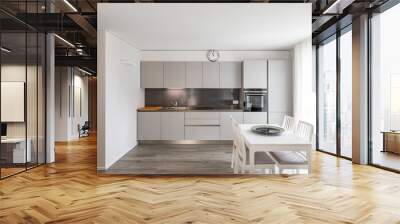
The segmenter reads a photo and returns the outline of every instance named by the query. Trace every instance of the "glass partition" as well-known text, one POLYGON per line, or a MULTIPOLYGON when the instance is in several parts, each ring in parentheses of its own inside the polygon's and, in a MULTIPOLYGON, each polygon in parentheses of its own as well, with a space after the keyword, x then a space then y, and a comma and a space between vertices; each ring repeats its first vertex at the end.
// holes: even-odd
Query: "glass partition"
MULTIPOLYGON (((0 64, 0 91, 1 95, 0 100, 1 141, 0 148, 0 177, 1 179, 18 173, 45 163, 45 62, 46 58, 45 45, 46 43, 45 34, 39 32, 32 27, 5 14, 0 12, 0 45, 1 49, 0 64)), ((27 7, 25 0, 18 3, 18 13, 28 12, 33 13, 40 11, 39 1, 29 2, 27 7)), ((3 1, 0 6, 5 4, 3 1)))
POLYGON ((2 33, 1 36, 1 87, 1 104, 0 108, 1 112, 1 126, 2 132, 0 150, 1 148, 1 174, 3 178, 25 170, 26 168, 26 161, 30 156, 26 149, 27 144, 26 137, 25 99, 26 91, 26 36, 24 31, 19 33, 2 33))

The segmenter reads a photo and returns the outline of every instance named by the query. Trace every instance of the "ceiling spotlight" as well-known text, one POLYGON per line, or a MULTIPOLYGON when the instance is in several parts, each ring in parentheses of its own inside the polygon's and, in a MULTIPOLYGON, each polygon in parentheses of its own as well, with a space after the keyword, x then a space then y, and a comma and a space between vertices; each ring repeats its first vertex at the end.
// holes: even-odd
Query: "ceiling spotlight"
POLYGON ((78 67, 78 70, 84 73, 85 74, 89 75, 90 76, 94 75, 93 74, 85 70, 78 67))
POLYGON ((321 13, 325 15, 330 14, 342 14, 344 9, 346 8, 354 2, 356 0, 336 0, 327 8, 321 13))
POLYGON ((1 51, 8 53, 12 52, 11 51, 11 50, 4 47, 1 47, 1 49, 0 47, 1 51))
POLYGON ((78 10, 67 0, 63 0, 65 4, 67 4, 74 12, 78 12, 78 10))
POLYGON ((58 39, 62 41, 66 44, 73 48, 75 48, 75 45, 68 41, 62 37, 56 34, 53 35, 58 38, 58 39))

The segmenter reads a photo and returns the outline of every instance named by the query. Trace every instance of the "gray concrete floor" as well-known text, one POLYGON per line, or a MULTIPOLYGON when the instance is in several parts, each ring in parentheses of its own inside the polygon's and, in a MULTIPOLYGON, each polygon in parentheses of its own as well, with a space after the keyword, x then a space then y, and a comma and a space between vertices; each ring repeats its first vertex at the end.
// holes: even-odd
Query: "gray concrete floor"
POLYGON ((231 161, 232 145, 138 145, 109 168, 105 173, 108 174, 145 174, 214 174, 233 174, 233 171, 230 166, 231 161))

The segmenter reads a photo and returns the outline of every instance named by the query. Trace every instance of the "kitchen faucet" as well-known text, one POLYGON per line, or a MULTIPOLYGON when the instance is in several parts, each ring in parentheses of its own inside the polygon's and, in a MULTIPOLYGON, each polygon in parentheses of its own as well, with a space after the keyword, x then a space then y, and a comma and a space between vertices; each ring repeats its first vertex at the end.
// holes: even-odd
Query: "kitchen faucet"
POLYGON ((178 107, 179 103, 178 104, 178 100, 174 100, 176 101, 172 101, 172 105, 175 107, 178 107))

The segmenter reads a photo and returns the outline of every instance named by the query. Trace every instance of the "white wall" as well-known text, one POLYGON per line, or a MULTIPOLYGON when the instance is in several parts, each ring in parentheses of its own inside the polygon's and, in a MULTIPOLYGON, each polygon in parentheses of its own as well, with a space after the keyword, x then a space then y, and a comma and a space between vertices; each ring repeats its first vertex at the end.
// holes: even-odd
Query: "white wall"
POLYGON ((98 97, 98 126, 97 165, 97 169, 102 170, 108 168, 130 150, 134 148, 137 144, 137 108, 144 106, 144 94, 142 89, 140 89, 140 51, 108 31, 102 30, 98 30, 98 57, 98 97))
POLYGON ((79 138, 78 125, 83 125, 88 119, 88 77, 75 68, 69 67, 56 67, 55 71, 56 75, 55 79, 55 141, 67 141, 79 138), (78 94, 75 90, 80 88, 80 99, 74 96, 78 94), (81 113, 77 106, 77 105, 81 105, 81 113))
MULTIPOLYGON (((207 51, 141 51, 141 60, 144 61, 207 61, 207 51)), ((290 59, 290 51, 220 51, 220 57, 219 61, 241 61, 245 60, 274 59, 290 59)))

